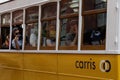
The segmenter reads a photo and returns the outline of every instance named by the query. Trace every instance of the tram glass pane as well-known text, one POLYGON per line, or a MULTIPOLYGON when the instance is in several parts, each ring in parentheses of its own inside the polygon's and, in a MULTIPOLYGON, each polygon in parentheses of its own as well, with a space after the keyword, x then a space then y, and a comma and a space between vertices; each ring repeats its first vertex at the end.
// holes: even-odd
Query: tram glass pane
POLYGON ((53 17, 56 17, 57 13, 57 3, 55 2, 51 2, 53 3, 49 3, 42 6, 42 19, 53 17))
POLYGON ((56 44, 56 20, 51 20, 53 21, 43 21, 42 24, 42 36, 41 40, 42 38, 41 45, 43 47, 45 47, 50 46, 48 47, 53 46, 57 45, 56 44))
POLYGON ((61 6, 60 13, 62 15, 64 15, 74 13, 78 13, 79 9, 79 0, 62 0, 61 3, 60 8, 61 6))
POLYGON ((37 47, 38 37, 38 23, 30 23, 26 25, 26 34, 25 32, 26 36, 25 39, 26 37, 25 41, 25 45, 27 48, 25 49, 33 49, 37 47))
POLYGON ((37 22, 38 21, 38 17, 39 7, 37 6, 33 6, 35 7, 31 7, 26 10, 26 23, 31 23, 29 22, 33 23, 31 22, 37 22))
POLYGON ((5 13, 1 15, 1 39, 0 44, 1 42, 0 48, 3 49, 9 49, 9 45, 10 37, 9 39, 10 35, 10 13, 5 13))
POLYGON ((5 25, 10 25, 10 13, 5 13, 7 14, 3 14, 1 17, 1 23, 3 27, 3 25, 7 26, 5 25))
POLYGON ((77 45, 78 33, 78 18, 76 17, 74 18, 70 18, 66 19, 68 18, 62 19, 61 20, 61 24, 60 37, 60 46, 73 46, 77 45))
POLYGON ((23 10, 20 10, 13 12, 13 24, 22 24, 23 20, 23 10))
POLYGON ((98 14, 88 15, 84 16, 84 24, 83 39, 83 44, 86 45, 105 45, 105 41, 106 27, 106 13, 102 13, 98 14))
POLYGON ((0 48, 3 49, 9 49, 9 45, 10 37, 10 27, 1 27, 1 44, 0 48))
POLYGON ((96 9, 100 9, 107 8, 107 0, 83 0, 83 11, 93 10, 96 9))

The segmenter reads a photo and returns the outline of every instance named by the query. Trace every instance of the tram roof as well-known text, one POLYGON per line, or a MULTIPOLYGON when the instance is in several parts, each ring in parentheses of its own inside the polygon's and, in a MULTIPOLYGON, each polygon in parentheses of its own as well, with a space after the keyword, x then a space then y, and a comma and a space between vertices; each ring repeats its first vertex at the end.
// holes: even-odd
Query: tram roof
POLYGON ((28 7, 32 5, 43 3, 46 3, 48 1, 55 1, 53 0, 12 0, 3 4, 0 4, 0 13, 8 12, 9 11, 19 9, 26 7, 28 7))

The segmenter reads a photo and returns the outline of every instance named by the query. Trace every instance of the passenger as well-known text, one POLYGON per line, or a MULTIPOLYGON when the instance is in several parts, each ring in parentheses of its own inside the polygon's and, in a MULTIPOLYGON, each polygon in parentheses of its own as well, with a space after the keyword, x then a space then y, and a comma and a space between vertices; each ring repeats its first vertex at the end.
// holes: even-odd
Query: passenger
POLYGON ((48 26, 46 37, 47 38, 46 41, 46 46, 55 46, 55 41, 56 33, 55 26, 53 25, 49 25, 51 26, 48 26))
POLYGON ((9 35, 10 37, 9 33, 6 37, 5 41, 2 45, 2 49, 9 49, 9 35))
POLYGON ((68 33, 67 32, 65 39, 66 37, 66 42, 65 40, 66 45, 71 46, 77 45, 78 33, 78 28, 77 24, 78 26, 77 21, 72 21, 70 24, 70 29, 68 33))
POLYGON ((19 30, 16 26, 13 30, 13 37, 14 37, 12 41, 12 45, 13 49, 17 49, 18 50, 22 49, 22 35, 21 35, 19 30))

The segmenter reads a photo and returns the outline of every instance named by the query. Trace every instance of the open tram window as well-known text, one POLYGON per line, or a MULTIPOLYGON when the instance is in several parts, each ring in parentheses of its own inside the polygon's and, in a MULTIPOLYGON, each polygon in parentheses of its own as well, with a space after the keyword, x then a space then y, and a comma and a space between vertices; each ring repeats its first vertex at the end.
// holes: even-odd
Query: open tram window
POLYGON ((1 49, 9 49, 9 45, 10 37, 10 27, 1 27, 1 49))
POLYGON ((22 49, 23 37, 23 32, 22 25, 13 25, 12 28, 12 36, 11 45, 11 49, 21 50, 22 49))
POLYGON ((105 45, 106 29, 106 23, 107 15, 106 17, 107 11, 107 0, 83 0, 83 10, 82 14, 83 18, 83 30, 82 34, 83 34, 82 40, 82 44, 81 49, 86 50, 86 49, 89 50, 101 50, 105 49, 105 45))
POLYGON ((27 9, 26 10, 26 21, 25 34, 25 50, 37 50, 37 48, 38 42, 37 44, 38 40, 38 19, 39 7, 38 6, 34 6, 32 7, 31 7, 27 9))
POLYGON ((21 50, 22 49, 23 39, 23 30, 22 26, 23 22, 23 10, 21 9, 22 10, 17 10, 12 12, 12 36, 11 40, 12 38, 11 43, 11 49, 21 50))
POLYGON ((10 13, 4 13, 6 14, 2 14, 1 17, 1 44, 0 48, 3 49, 9 49, 10 35, 10 13))
POLYGON ((78 19, 79 5, 79 0, 61 0, 60 5, 60 34, 59 45, 59 49, 63 49, 67 50, 71 49, 69 50, 73 49, 71 50, 76 50, 78 45, 78 19))
POLYGON ((42 35, 41 40, 41 45, 40 49, 50 50, 54 50, 55 49, 56 41, 56 23, 57 9, 57 3, 56 2, 53 2, 49 3, 42 5, 42 15, 41 20, 42 24, 41 27, 42 25, 41 30, 42 30, 41 33, 41 37, 42 35))

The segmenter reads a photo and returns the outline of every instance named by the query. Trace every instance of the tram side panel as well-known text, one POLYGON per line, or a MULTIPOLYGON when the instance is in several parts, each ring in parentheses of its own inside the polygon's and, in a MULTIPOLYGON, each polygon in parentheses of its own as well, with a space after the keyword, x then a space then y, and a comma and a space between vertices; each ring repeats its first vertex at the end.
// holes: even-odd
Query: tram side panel
POLYGON ((115 55, 92 55, 94 54, 89 55, 85 54, 86 55, 82 54, 59 54, 58 61, 58 72, 59 78, 57 79, 62 80, 120 80, 118 79, 118 75, 117 72, 118 74, 117 60, 117 56, 115 55))
POLYGON ((31 54, 27 53, 25 54, 24 55, 24 80, 57 80, 57 54, 41 54, 43 53, 37 54, 31 54))
POLYGON ((120 62, 120 56, 116 55, 102 55, 104 54, 99 55, 91 54, 92 55, 84 54, 32 54, 26 53, 26 54, 8 53, 0 53, 0 80, 119 80, 120 78, 120 71, 119 66, 120 68, 119 60, 120 62))
POLYGON ((6 53, 8 52, 4 53, 0 52, 0 80, 23 80, 23 54, 13 53, 6 53))
POLYGON ((118 77, 117 80, 120 80, 120 55, 117 55, 117 65, 116 65, 118 69, 118 74, 117 72, 118 77))
POLYGON ((23 71, 19 70, 11 69, 0 68, 0 80, 23 80, 23 71))

